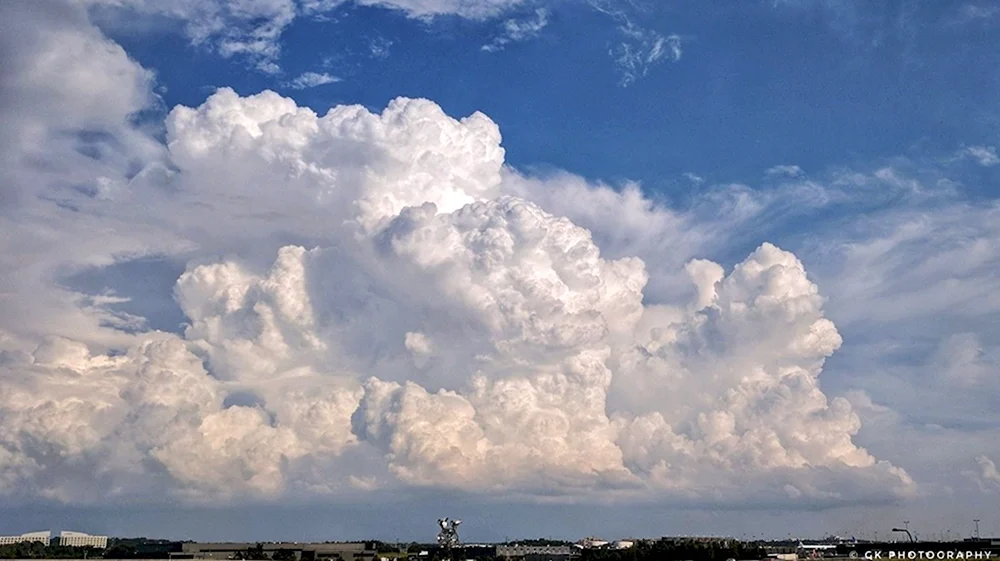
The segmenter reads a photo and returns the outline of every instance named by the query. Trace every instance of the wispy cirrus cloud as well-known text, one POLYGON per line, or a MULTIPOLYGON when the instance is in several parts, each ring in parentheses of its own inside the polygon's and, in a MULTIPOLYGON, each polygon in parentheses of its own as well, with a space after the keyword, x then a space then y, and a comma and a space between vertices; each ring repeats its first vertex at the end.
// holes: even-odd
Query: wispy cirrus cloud
POLYGON ((798 177, 804 174, 802 168, 797 165, 777 165, 766 170, 765 174, 769 176, 788 177, 798 177))
POLYGON ((539 8, 535 12, 533 17, 521 20, 513 19, 508 19, 504 23, 502 32, 489 43, 481 47, 482 51, 495 52, 502 50, 511 43, 525 41, 537 37, 549 22, 549 11, 543 8, 539 8))
POLYGON ((342 81, 341 79, 328 73, 320 73, 309 71, 303 73, 285 85, 293 89, 306 89, 334 83, 342 81))
POLYGON ((380 35, 368 40, 368 48, 370 56, 375 59, 384 59, 389 56, 393 45, 393 41, 380 35))
POLYGON ((621 38, 620 42, 609 47, 609 55, 614 59, 620 78, 619 83, 623 88, 646 76, 653 67, 665 61, 677 62, 683 57, 683 39, 678 34, 665 34, 655 30, 643 27, 635 23, 635 18, 629 11, 638 9, 634 4, 613 2, 606 0, 590 0, 590 5, 616 22, 618 34, 621 38))
POLYGON ((441 16, 453 16, 480 21, 494 18, 521 4, 525 0, 271 0, 255 2, 230 2, 225 0, 173 1, 167 0, 83 0, 106 24, 127 27, 135 24, 135 17, 167 18, 183 24, 184 33, 194 45, 209 48, 225 58, 242 57, 258 70, 270 74, 280 73, 281 38, 286 29, 298 18, 323 18, 346 5, 371 6, 394 10, 416 20, 429 20, 441 16))
POLYGON ((961 6, 955 19, 956 23, 988 22, 1000 17, 1000 7, 994 4, 974 3, 971 3, 961 6))

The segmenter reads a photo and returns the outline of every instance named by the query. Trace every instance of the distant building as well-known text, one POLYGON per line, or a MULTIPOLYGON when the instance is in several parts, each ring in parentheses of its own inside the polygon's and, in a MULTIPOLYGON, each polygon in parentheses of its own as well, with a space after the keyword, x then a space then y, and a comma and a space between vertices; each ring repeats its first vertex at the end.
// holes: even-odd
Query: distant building
POLYGON ((508 559, 522 559, 526 561, 565 561, 578 558, 580 554, 578 549, 567 545, 559 546, 504 545, 499 545, 496 549, 496 555, 508 559))
POLYGON ((603 548, 607 546, 609 542, 595 537, 586 537, 577 542, 577 546, 584 549, 592 549, 603 548))
POLYGON ((578 549, 628 549, 634 546, 636 542, 630 539, 611 542, 594 537, 588 537, 576 542, 575 547, 578 549))
POLYGON ((32 542, 38 542, 48 546, 51 540, 51 531, 41 531, 22 534, 17 536, 0 536, 0 545, 11 545, 19 543, 32 542))
POLYGON ((170 553, 170 559, 230 560, 239 558, 249 551, 259 546, 266 557, 272 557, 279 552, 293 557, 295 561, 373 561, 378 558, 374 542, 331 543, 266 542, 266 543, 182 543, 182 551, 170 553))
MULTIPOLYGON (((497 550, 498 546, 489 544, 461 544, 453 550, 455 558, 462 559, 468 561, 494 561, 498 555, 497 550)), ((446 553, 439 549, 436 553, 446 553)))
POLYGON ((59 545, 63 546, 80 547, 91 547, 103 549, 107 547, 108 537, 104 536, 90 535, 85 533, 72 531, 62 531, 59 536, 59 545))
POLYGON ((109 548, 117 548, 122 552, 134 552, 135 557, 141 559, 165 559, 169 557, 170 553, 181 552, 183 542, 161 539, 135 538, 119 538, 113 540, 109 539, 109 548))
POLYGON ((709 536, 665 536, 660 538, 661 542, 676 544, 693 543, 715 544, 724 547, 730 547, 731 544, 738 541, 731 537, 709 536))
POLYGON ((969 543, 977 544, 983 546, 1000 547, 1000 538, 980 538, 972 537, 970 538, 966 538, 962 541, 969 543))

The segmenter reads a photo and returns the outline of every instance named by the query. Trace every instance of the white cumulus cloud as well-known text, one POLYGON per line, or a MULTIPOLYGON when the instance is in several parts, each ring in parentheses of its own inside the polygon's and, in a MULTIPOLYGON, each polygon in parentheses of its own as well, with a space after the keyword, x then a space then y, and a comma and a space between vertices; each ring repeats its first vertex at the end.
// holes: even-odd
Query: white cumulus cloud
MULTIPOLYGON (((732 502, 779 496, 812 505, 909 497, 916 485, 904 469, 875 457, 855 441, 861 422, 848 400, 826 395, 819 381, 826 361, 843 343, 818 288, 796 255, 764 242, 733 268, 696 257, 718 224, 696 225, 699 210, 681 214, 653 204, 634 186, 617 191, 568 175, 534 179, 505 168, 500 128, 481 112, 455 119, 430 100, 396 98, 378 113, 360 106, 338 106, 321 115, 271 91, 245 97, 221 88, 197 107, 174 107, 166 118, 164 143, 130 122, 130 115, 152 103, 149 75, 70 6, 61 36, 19 24, 15 64, 4 67, 3 94, 25 108, 0 114, 11 134, 5 195, 17 203, 2 210, 4 299, 0 301, 0 494, 8 498, 98 501, 116 497, 178 497, 186 501, 297 498, 401 486, 434 486, 480 493, 518 493, 562 497, 666 497, 699 502, 732 502), (74 273, 125 267, 152 256, 160 258, 184 327, 170 332, 147 329, 142 320, 115 307, 131 303, 127 295, 70 288, 74 273), (93 125, 115 140, 79 168, 58 166, 78 148, 59 141, 67 130, 83 134, 93 125), (59 37, 75 40, 92 71, 64 79, 78 52, 58 49, 59 37), (104 194, 74 187, 87 178, 108 177, 117 188, 104 194), (22 156, 42 149, 53 165, 40 167, 22 156), (114 92, 122 107, 105 103, 114 92)), ((22 5, 2 8, 21 23, 38 21, 37 12, 22 5)), ((753 205, 732 204, 724 218, 755 217, 753 205)), ((967 357, 960 343, 950 356, 967 357)))
POLYGON ((978 466, 979 470, 970 474, 984 492, 994 492, 1000 490, 1000 472, 994 462, 988 457, 984 455, 976 457, 976 462, 978 466))
POLYGON ((980 165, 986 167, 994 166, 1000 164, 1000 156, 998 156, 996 148, 992 146, 969 146, 959 152, 958 157, 963 158, 970 158, 980 165))
MULTIPOLYGON (((31 397, 25 388, 3 404, 9 430, 1 443, 30 482, 43 482, 50 466, 35 450, 39 442, 80 463, 135 456, 162 470, 163 485, 185 496, 271 496, 304 488, 357 486, 359 474, 342 458, 369 448, 380 454, 390 475, 403 484, 456 486, 470 491, 521 490, 550 493, 649 490, 708 498, 710 485, 740 498, 793 486, 797 497, 834 501, 849 499, 854 483, 869 493, 905 493, 913 485, 906 473, 873 457, 851 441, 860 423, 845 400, 828 400, 816 383, 824 361, 842 341, 822 312, 822 299, 795 256, 766 243, 728 275, 712 262, 691 262, 686 270, 695 288, 690 304, 675 308, 642 304, 648 269, 638 258, 604 259, 590 232, 522 197, 503 193, 498 127, 482 114, 455 121, 429 101, 397 99, 379 115, 358 107, 338 107, 322 117, 270 92, 245 98, 222 89, 197 108, 174 108, 166 125, 174 188, 212 204, 255 192, 251 208, 262 205, 279 214, 305 204, 327 213, 313 249, 285 244, 267 261, 232 259, 192 263, 178 279, 174 294, 189 323, 181 335, 141 335, 123 356, 94 353, 79 342, 39 348, 12 368, 27 383, 44 374, 54 388, 31 397), (95 396, 71 405, 53 397, 67 375, 76 378, 77 395, 95 396)), ((100 465, 113 477, 142 477, 117 465, 100 465)), ((73 493, 49 481, 46 492, 73 493)))

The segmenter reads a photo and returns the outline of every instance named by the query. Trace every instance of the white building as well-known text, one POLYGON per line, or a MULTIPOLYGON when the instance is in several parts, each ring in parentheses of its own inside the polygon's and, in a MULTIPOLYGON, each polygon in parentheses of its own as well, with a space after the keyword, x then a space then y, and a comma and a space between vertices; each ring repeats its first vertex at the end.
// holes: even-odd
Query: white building
POLYGON ((61 531, 59 538, 59 544, 63 546, 85 547, 106 548, 107 546, 108 536, 102 536, 90 535, 85 533, 70 531, 61 531))
POLYGON ((575 543, 577 546, 584 549, 593 549, 602 548, 608 545, 609 542, 595 537, 587 537, 575 543))
POLYGON ((51 531, 45 531, 43 532, 34 532, 22 534, 18 536, 0 536, 0 545, 9 545, 26 542, 39 542, 49 546, 50 542, 51 536, 51 531))

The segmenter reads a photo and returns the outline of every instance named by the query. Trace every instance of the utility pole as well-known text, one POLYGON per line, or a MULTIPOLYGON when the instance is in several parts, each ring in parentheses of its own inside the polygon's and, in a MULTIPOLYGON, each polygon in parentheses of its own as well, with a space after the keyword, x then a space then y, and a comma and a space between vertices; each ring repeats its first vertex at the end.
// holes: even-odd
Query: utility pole
POLYGON ((975 536, 977 540, 982 536, 980 536, 979 525, 980 519, 974 519, 975 527, 975 536))

